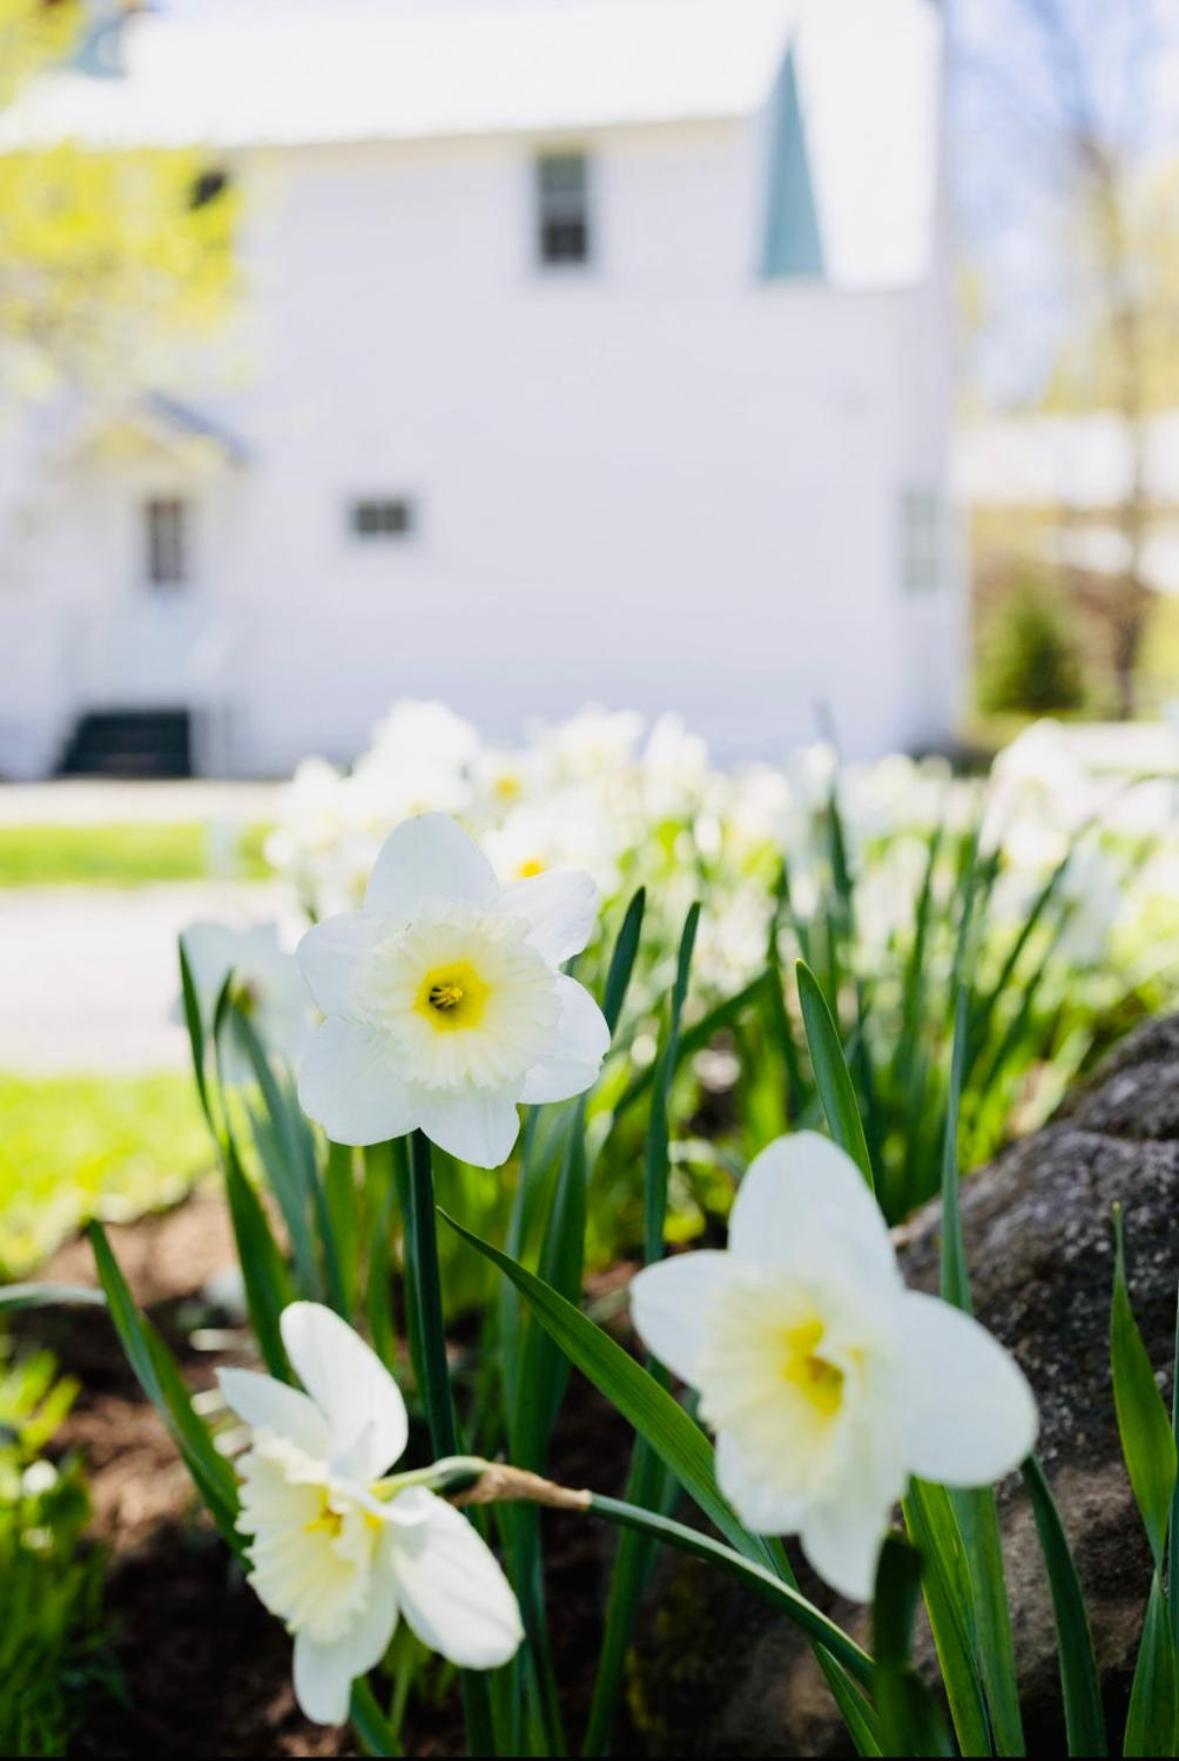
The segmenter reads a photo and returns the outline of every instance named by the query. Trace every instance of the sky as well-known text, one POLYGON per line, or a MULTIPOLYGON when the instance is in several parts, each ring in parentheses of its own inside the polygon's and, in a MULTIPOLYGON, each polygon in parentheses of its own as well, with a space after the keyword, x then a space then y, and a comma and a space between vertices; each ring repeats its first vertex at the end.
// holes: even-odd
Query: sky
POLYGON ((1003 404, 1034 399, 1051 369, 1063 335, 1075 321, 1085 281, 1066 229, 1076 196, 1075 119, 1086 116, 1104 145, 1114 148, 1126 163, 1143 166, 1179 156, 1179 0, 946 0, 950 35, 948 110, 949 167, 961 261, 981 275, 986 297, 987 325, 970 350, 970 367, 985 401, 1003 404))

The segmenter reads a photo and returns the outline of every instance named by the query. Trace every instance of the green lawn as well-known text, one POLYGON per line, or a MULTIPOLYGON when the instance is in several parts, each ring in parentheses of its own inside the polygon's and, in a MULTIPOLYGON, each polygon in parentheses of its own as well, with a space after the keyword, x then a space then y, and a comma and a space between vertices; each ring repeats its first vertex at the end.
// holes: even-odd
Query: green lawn
POLYGON ((188 1074, 165 1073, 144 1076, 56 1077, 33 1078, 0 1073, 0 1278, 28 1276, 58 1243, 92 1215, 129 1216, 174 1201, 211 1165, 211 1149, 188 1074))
POLYGON ((222 840, 205 823, 127 822, 96 825, 57 825, 29 824, 0 826, 0 887, 89 884, 135 886, 151 882, 195 880, 226 873, 245 879, 265 879, 271 874, 262 851, 270 827, 258 824, 242 827, 234 842, 232 832, 222 840))

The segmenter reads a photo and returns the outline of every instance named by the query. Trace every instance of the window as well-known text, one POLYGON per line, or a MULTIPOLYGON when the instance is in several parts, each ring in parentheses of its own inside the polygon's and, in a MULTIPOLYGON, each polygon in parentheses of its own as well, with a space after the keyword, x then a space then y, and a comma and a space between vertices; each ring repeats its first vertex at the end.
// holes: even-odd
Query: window
POLYGON ((934 488, 911 488, 903 492, 901 500, 901 565, 902 585, 906 594, 919 595, 935 592, 941 583, 943 568, 944 514, 941 496, 934 488))
POLYGON ((543 155, 536 161, 538 235, 538 254, 544 266, 573 266, 586 264, 590 257, 589 170, 587 158, 579 153, 553 153, 543 155))
POLYGON ((405 538, 413 531, 415 523, 413 504, 405 497, 360 498, 352 503, 350 519, 351 530, 356 538, 363 541, 405 538))
POLYGON ((146 504, 146 560, 148 581, 152 587, 176 587, 184 585, 189 579, 188 505, 178 497, 151 498, 146 504))

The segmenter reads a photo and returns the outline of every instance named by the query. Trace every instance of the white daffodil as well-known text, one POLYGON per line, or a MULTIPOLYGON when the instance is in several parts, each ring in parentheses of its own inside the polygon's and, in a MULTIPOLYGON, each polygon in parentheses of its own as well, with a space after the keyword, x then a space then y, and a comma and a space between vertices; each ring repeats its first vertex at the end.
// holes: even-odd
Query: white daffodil
POLYGON ((1016 1467, 1032 1449, 1037 1429, 1036 1405, 1024 1377, 1008 1353, 969 1316, 933 1297, 905 1290, 884 1219, 853 1161, 830 1141, 810 1132, 774 1141, 749 1167, 733 1207, 728 1251, 699 1251, 670 1258, 639 1273, 630 1288, 634 1323, 650 1350, 700 1393, 700 1416, 716 1431, 718 1482, 749 1529, 766 1534, 797 1533, 811 1566, 834 1588, 861 1601, 871 1596, 877 1558, 894 1507, 912 1473, 953 1488, 986 1485, 1016 1467))
POLYGON ((381 1479, 405 1448, 408 1430, 405 1406, 395 1381, 370 1349, 340 1317, 318 1304, 299 1302, 285 1308, 281 1320, 282 1341, 306 1393, 256 1372, 227 1369, 218 1377, 228 1406, 252 1429, 251 1445, 238 1464, 242 1484, 238 1531, 249 1537, 250 1581, 261 1600, 294 1634, 294 1691, 306 1716, 323 1724, 341 1723, 347 1715, 351 1683, 381 1661, 401 1614, 420 1641, 462 1667, 495 1668, 513 1657, 523 1635, 517 1600, 492 1552, 459 1511, 425 1487, 381 1479))
POLYGON ((362 910, 333 917, 309 931, 297 950, 304 974, 326 1019, 313 1035, 299 1072, 300 1103, 338 1142, 369 1145, 420 1128, 443 1149, 477 1166, 497 1167, 507 1158, 518 1132, 517 1103, 558 1101, 582 1092, 594 1082, 608 1046, 608 1027, 594 1000, 558 966, 585 946, 595 921, 596 889, 587 874, 557 869, 501 888, 485 855, 450 818, 433 814, 406 821, 385 840, 371 877, 362 910))
MULTIPOLYGON (((181 937, 205 1026, 211 1030, 216 1005, 227 977, 232 973, 234 997, 239 1008, 250 1018, 266 1048, 292 1063, 297 1062, 313 1026, 313 1014, 296 959, 280 945, 278 926, 270 921, 239 930, 216 922, 197 921, 184 930, 181 937)), ((223 1072, 226 1082, 243 1084, 254 1080, 253 1065, 231 1032, 223 1041, 223 1072)))

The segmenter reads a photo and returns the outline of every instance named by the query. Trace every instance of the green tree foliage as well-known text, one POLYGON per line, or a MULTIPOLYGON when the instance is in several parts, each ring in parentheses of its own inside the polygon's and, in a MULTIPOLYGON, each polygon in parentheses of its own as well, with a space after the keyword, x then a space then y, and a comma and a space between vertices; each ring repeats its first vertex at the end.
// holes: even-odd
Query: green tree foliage
MULTIPOLYGON (((191 150, 90 151, 83 145, 64 143, 0 154, 0 343, 6 388, 20 392, 62 377, 79 384, 125 384, 159 377, 161 351, 180 337, 199 335, 224 314, 233 290, 237 200, 228 181, 209 177, 205 157, 191 150)), ((72 48, 81 22, 81 8, 69 0, 0 0, 0 103, 19 101, 20 91, 72 48)))
POLYGON ((984 651, 979 682, 980 707, 990 713, 1021 712, 1040 714, 1078 709, 1085 698, 1085 683, 1077 645, 1070 631, 1065 610, 1054 595, 1038 584, 1026 582, 1011 591, 996 615, 995 626, 984 651))

